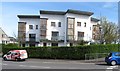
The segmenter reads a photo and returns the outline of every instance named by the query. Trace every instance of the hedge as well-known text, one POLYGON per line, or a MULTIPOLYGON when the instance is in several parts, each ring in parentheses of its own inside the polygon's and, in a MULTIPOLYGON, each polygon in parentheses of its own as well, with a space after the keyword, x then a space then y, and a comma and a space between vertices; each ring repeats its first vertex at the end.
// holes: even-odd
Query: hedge
POLYGON ((95 45, 81 46, 67 47, 19 47, 21 48, 15 47, 17 48, 13 47, 12 48, 4 46, 3 47, 3 54, 4 54, 11 50, 16 50, 20 49, 20 50, 24 49, 27 50, 29 57, 30 58, 44 58, 59 59, 85 59, 85 54, 98 53, 105 53, 114 52, 118 52, 118 44, 109 44, 107 45, 95 45))

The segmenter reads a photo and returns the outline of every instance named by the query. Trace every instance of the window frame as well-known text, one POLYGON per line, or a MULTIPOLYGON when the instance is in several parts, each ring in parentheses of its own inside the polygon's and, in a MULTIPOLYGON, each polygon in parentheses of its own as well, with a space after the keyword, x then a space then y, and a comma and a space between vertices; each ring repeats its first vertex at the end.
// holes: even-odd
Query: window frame
POLYGON ((33 29, 33 25, 29 25, 29 29, 32 30, 33 29), (31 27, 30 28, 30 26, 31 26, 31 27))
POLYGON ((77 22, 77 26, 81 27, 79 26, 81 26, 81 22, 77 22))
POLYGON ((85 21, 84 23, 84 27, 88 26, 87 25, 85 21))
POLYGON ((36 25, 36 29, 38 29, 38 25, 36 25))
POLYGON ((51 27, 56 27, 56 26, 55 22, 51 22, 51 27))
POLYGON ((58 22, 58 27, 61 27, 61 22, 58 22))

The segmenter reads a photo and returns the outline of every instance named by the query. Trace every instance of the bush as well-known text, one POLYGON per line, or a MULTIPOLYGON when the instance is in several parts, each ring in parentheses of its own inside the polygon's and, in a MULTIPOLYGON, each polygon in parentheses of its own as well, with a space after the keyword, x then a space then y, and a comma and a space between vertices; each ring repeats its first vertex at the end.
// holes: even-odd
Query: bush
POLYGON ((114 52, 118 52, 118 45, 114 44, 110 44, 106 45, 95 45, 81 46, 67 47, 25 47, 27 48, 23 47, 20 48, 16 47, 11 47, 13 48, 7 47, 3 47, 3 54, 4 54, 11 50, 23 49, 27 50, 29 57, 30 58, 44 58, 59 59, 85 59, 85 54, 98 53, 105 53, 114 52))

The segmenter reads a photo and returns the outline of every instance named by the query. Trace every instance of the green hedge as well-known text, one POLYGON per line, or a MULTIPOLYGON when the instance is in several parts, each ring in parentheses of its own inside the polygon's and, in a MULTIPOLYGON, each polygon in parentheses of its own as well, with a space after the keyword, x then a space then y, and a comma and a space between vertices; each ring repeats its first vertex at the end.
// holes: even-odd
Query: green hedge
POLYGON ((106 45, 96 45, 82 46, 67 47, 25 47, 27 48, 23 47, 25 48, 21 47, 22 48, 15 47, 17 48, 13 47, 12 48, 3 46, 3 54, 7 53, 9 50, 23 49, 27 50, 29 57, 30 58, 45 58, 60 59, 85 59, 85 54, 96 53, 105 53, 114 52, 118 52, 118 45, 114 44, 110 44, 106 45))

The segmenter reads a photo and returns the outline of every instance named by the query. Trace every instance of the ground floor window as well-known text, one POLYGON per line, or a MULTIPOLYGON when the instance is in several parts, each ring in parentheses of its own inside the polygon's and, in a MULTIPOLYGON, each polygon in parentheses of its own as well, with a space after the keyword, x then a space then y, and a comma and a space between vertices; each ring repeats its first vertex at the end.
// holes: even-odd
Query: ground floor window
POLYGON ((73 46, 73 43, 70 43, 70 46, 73 46))
POLYGON ((22 47, 25 47, 25 44, 22 44, 22 47))
POLYGON ((47 46, 47 43, 43 43, 43 46, 47 46))
POLYGON ((52 43, 51 46, 58 46, 58 43, 52 43))
POLYGON ((35 47, 35 44, 29 44, 30 47, 35 47))

